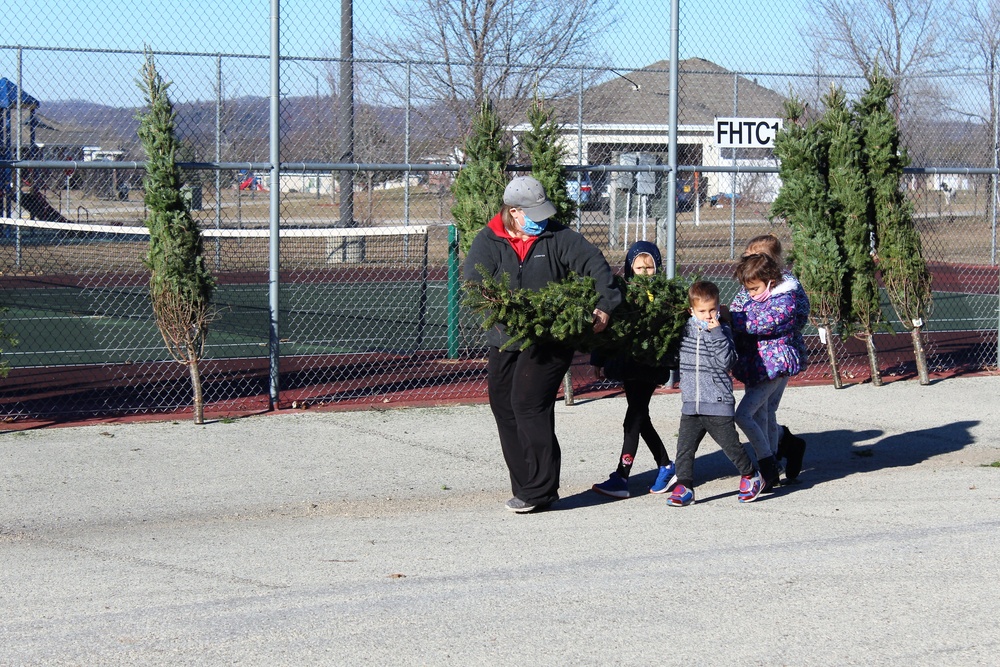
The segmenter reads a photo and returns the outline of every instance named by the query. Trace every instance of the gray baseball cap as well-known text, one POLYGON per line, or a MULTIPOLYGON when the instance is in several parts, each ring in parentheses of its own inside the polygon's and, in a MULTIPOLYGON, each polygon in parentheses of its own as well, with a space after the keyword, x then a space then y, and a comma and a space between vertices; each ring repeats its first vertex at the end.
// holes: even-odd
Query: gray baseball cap
POLYGON ((505 189, 503 201, 506 205, 522 209, 529 218, 536 222, 541 222, 555 215, 556 211, 555 206, 547 199, 542 183, 530 176, 521 176, 513 178, 505 189))

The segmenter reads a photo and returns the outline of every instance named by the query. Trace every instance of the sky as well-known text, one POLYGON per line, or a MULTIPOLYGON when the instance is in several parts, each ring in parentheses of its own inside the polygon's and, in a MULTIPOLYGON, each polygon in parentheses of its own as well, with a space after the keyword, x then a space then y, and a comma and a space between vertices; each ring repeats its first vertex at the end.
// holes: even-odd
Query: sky
MULTIPOLYGON (((140 51, 147 45, 155 51, 243 54, 261 58, 226 59, 224 66, 228 94, 267 95, 270 1, 164 0, 21 0, 0 15, 0 43, 4 46, 45 47, 140 51)), ((680 57, 702 57, 730 69, 754 72, 807 72, 809 58, 799 34, 807 19, 807 0, 681 0, 680 57)), ((133 80, 142 56, 135 54, 71 54, 30 49, 22 50, 22 71, 26 91, 42 99, 86 99, 120 105, 140 98, 133 80)), ((603 34, 603 47, 615 65, 627 71, 669 58, 670 0, 619 0, 617 28, 603 34)), ((339 55, 339 3, 335 0, 281 0, 282 55, 314 58, 339 55)), ((161 58, 161 65, 175 83, 175 95, 183 99, 214 98, 215 58, 161 58)), ((359 37, 374 32, 390 36, 399 28, 387 6, 392 0, 354 0, 355 30, 359 37)), ((308 61, 286 66, 286 95, 312 95, 323 74, 322 66, 308 61)), ((0 50, 0 76, 16 80, 16 51, 8 47, 0 50)), ((420 0, 394 0, 406 5, 420 6, 420 0)))

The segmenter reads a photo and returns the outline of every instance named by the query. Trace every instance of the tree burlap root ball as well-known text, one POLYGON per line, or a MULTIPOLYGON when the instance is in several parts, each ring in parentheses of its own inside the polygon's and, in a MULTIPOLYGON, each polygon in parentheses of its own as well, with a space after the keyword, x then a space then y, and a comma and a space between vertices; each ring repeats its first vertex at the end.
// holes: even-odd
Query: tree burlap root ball
POLYGON ((593 330, 593 312, 598 301, 594 279, 571 274, 566 280, 552 283, 538 291, 511 288, 506 274, 497 279, 485 275, 482 282, 467 282, 464 304, 474 312, 484 315, 484 330, 502 324, 510 339, 503 348, 524 349, 535 343, 554 342, 582 352, 599 351, 610 356, 624 354, 645 365, 663 365, 675 356, 687 317, 687 283, 680 278, 671 279, 662 274, 651 276, 637 276, 627 283, 621 277, 617 278, 618 288, 622 291, 623 301, 612 314, 608 329, 597 335, 593 330))

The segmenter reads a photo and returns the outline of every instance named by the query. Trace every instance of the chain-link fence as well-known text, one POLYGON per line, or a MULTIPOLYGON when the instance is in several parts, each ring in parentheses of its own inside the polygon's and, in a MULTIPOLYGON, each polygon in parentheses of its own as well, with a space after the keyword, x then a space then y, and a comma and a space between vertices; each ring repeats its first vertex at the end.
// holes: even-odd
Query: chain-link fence
MULTIPOLYGON (((485 395, 483 344, 475 320, 461 309, 449 188, 462 158, 460 148, 478 99, 492 98, 517 143, 531 98, 539 94, 555 107, 563 132, 578 228, 619 265, 630 242, 643 238, 665 244, 671 224, 668 190, 670 147, 669 3, 492 0, 492 15, 463 16, 469 3, 354 1, 336 7, 304 1, 282 3, 279 72, 281 176, 273 183, 269 151, 270 17, 265 6, 233 8, 207 1, 191 14, 119 1, 38 16, 22 7, 0 19, 11 43, 0 45, 0 201, 6 221, 0 241, 0 297, 5 327, 20 343, 2 352, 12 371, 0 386, 0 410, 10 416, 174 410, 191 405, 185 368, 168 359, 150 317, 142 253, 143 193, 142 151, 135 132, 143 95, 135 83, 147 46, 171 85, 190 209, 205 231, 205 252, 220 284, 203 374, 210 411, 267 409, 271 316, 278 316, 281 405, 444 400, 485 395), (280 227, 314 236, 281 237, 279 312, 269 311, 268 235, 271 192, 280 195, 280 227), (353 39, 344 39, 344 9, 353 9, 353 39)), ((741 15, 738 29, 729 22, 736 10, 705 4, 680 13, 675 227, 677 272, 717 279, 726 299, 735 292, 731 266, 750 238, 766 230, 790 245, 790 233, 768 210, 780 184, 771 148, 721 147, 717 119, 777 118, 792 94, 818 110, 831 85, 841 86, 853 100, 863 88, 862 64, 828 55, 838 43, 808 38, 832 27, 789 0, 780 19, 741 15)), ((996 77, 966 37, 947 72, 939 60, 896 73, 903 86, 897 109, 912 167, 905 180, 934 280, 935 307, 927 328, 931 370, 957 371, 997 366, 998 288, 996 233, 996 77)), ((894 332, 877 335, 886 374, 913 372, 908 334, 894 321, 894 332)), ((839 338, 843 374, 867 378, 863 342, 839 338)), ((828 374, 818 336, 809 335, 814 375, 828 374)))

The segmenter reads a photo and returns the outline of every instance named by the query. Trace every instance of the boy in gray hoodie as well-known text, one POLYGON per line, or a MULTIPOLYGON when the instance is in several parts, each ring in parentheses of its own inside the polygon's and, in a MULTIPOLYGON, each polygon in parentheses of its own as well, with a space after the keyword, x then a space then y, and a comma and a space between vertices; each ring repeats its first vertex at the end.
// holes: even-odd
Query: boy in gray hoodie
POLYGON ((697 281, 689 287, 689 302, 691 317, 686 326, 680 349, 680 385, 682 397, 682 409, 675 462, 676 472, 667 501, 670 506, 686 506, 694 503, 694 462, 697 449, 706 433, 712 436, 740 472, 739 502, 753 502, 760 493, 763 481, 740 442, 734 421, 735 403, 729 371, 736 360, 735 346, 730 328, 719 321, 719 289, 713 282, 697 281))

